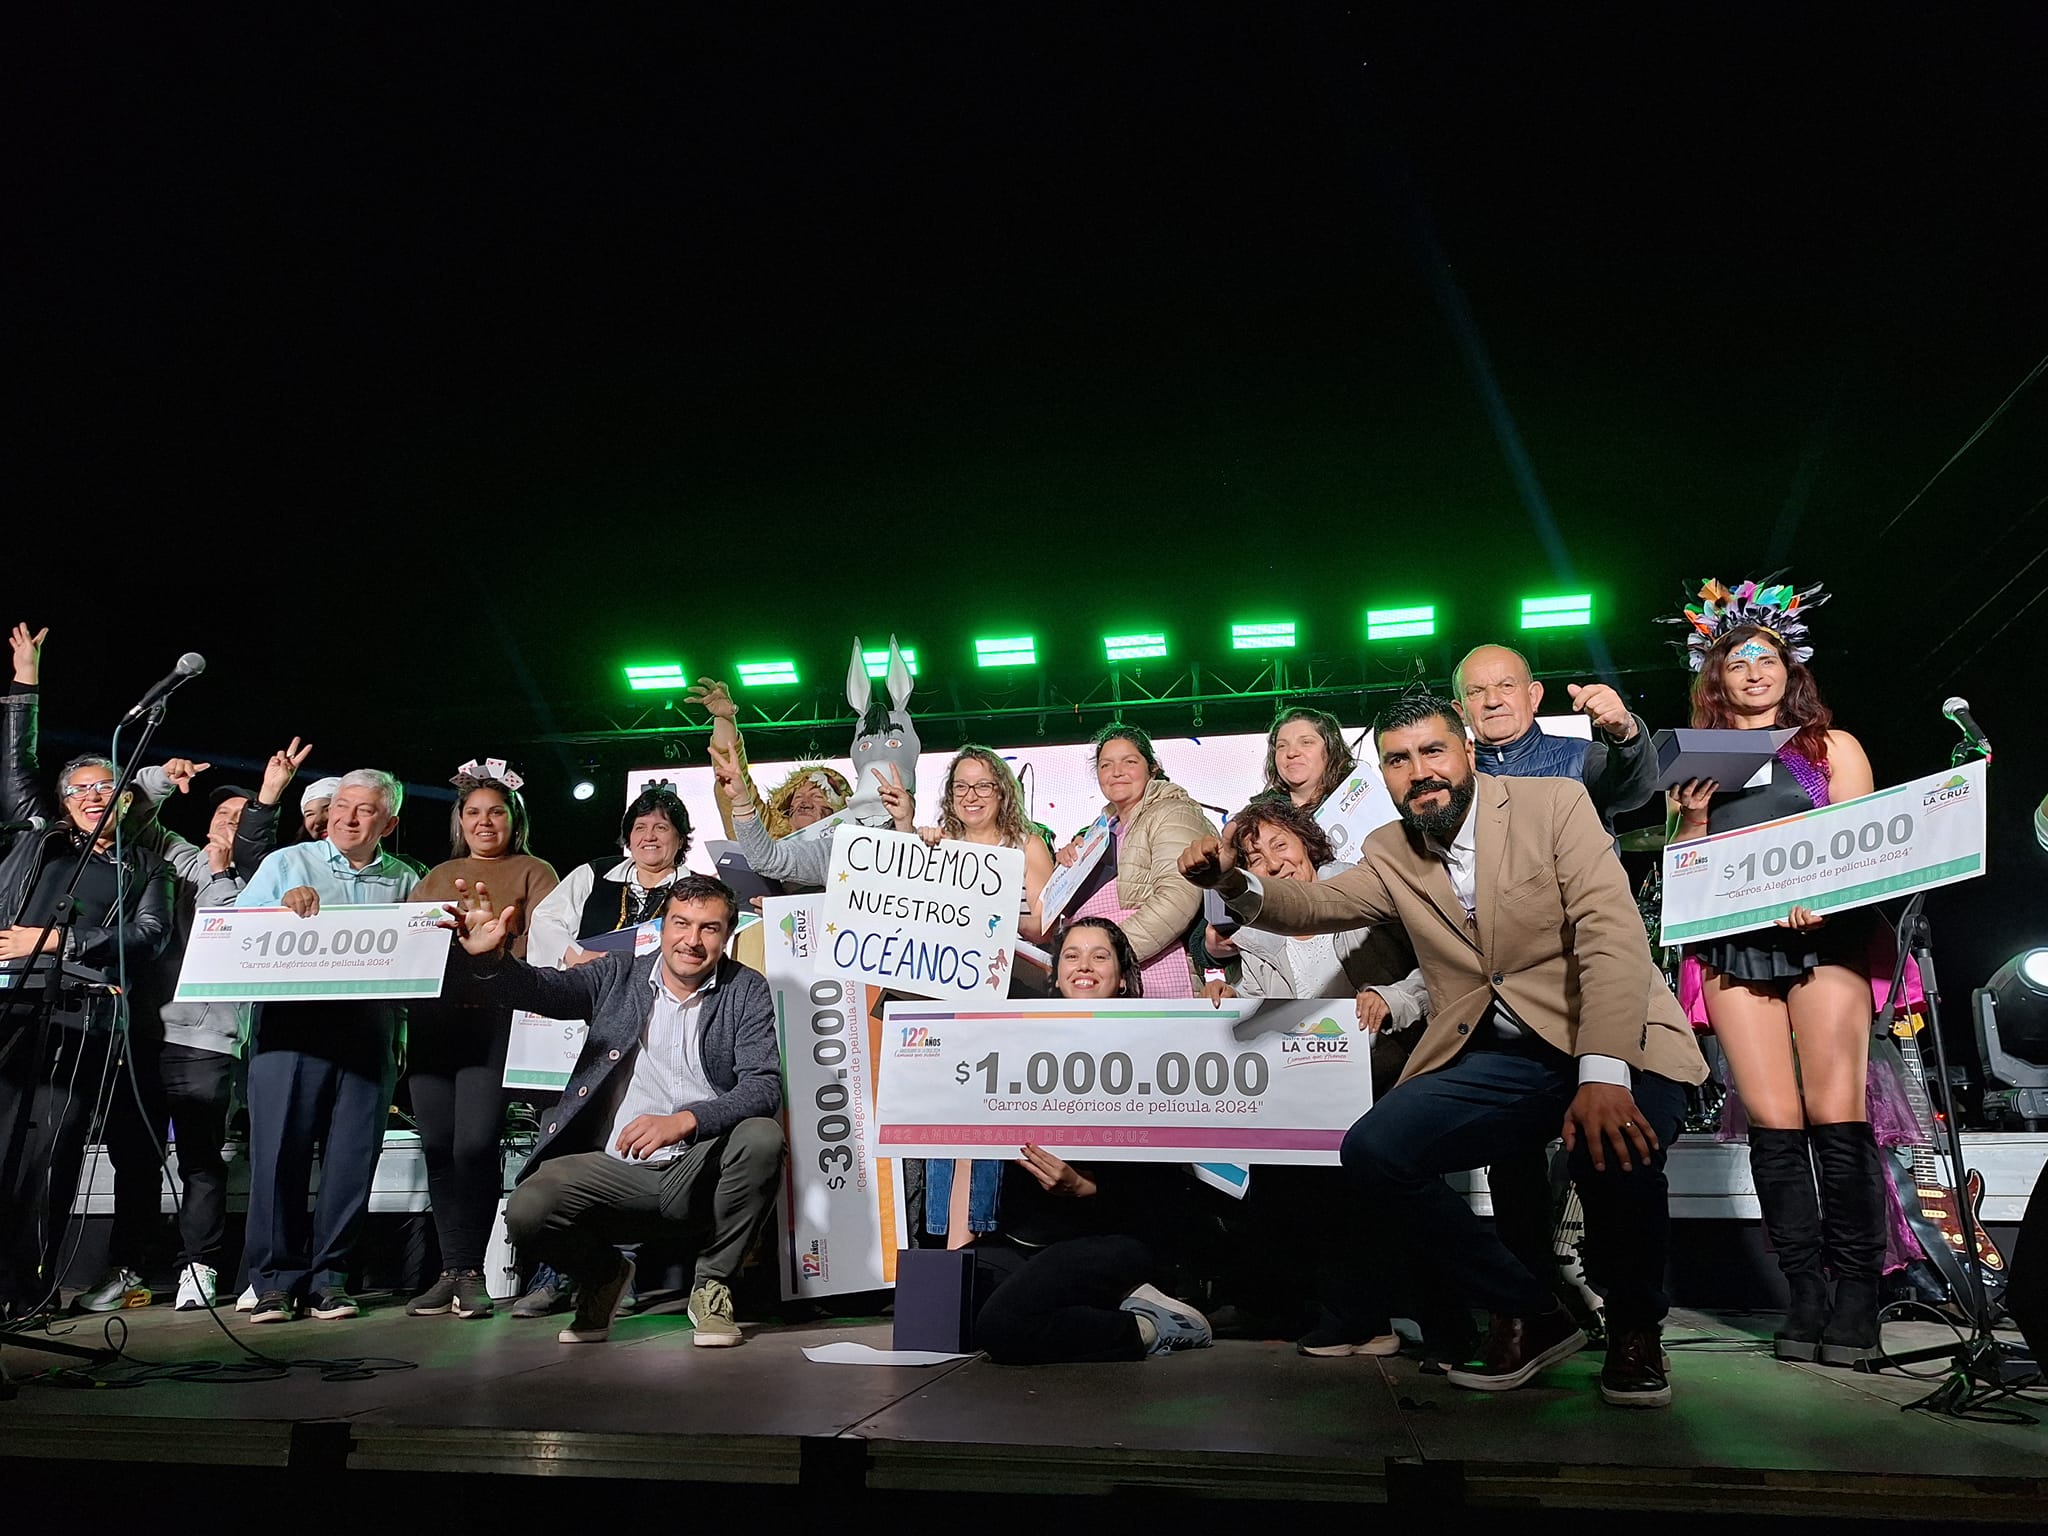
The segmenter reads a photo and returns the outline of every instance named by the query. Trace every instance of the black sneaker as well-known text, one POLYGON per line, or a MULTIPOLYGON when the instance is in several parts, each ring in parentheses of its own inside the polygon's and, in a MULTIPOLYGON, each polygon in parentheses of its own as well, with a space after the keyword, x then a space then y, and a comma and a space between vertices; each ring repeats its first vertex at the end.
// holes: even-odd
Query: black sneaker
POLYGON ((455 1276, 456 1291, 450 1309, 456 1318, 469 1319, 491 1317, 494 1312, 494 1303, 481 1272, 477 1270, 465 1270, 455 1276))
POLYGON ((360 1315, 361 1308, 355 1300, 343 1291, 317 1293, 309 1299, 308 1312, 311 1317, 321 1320, 339 1320, 355 1318, 360 1315))
POLYGON ((537 1269, 529 1289, 513 1306, 510 1313, 514 1318, 527 1319, 547 1316, 573 1303, 574 1287, 567 1277, 548 1265, 542 1264, 537 1269))
POLYGON ((290 1293, 283 1291, 267 1291, 259 1296, 250 1315, 250 1321, 255 1324, 265 1324, 289 1322, 297 1318, 297 1306, 290 1293))
POLYGON ((458 1275, 453 1271, 443 1270, 432 1286, 407 1303, 405 1310, 407 1316, 436 1316, 448 1314, 454 1306, 458 1287, 458 1275))
POLYGON ((581 1284, 577 1308, 568 1325, 558 1332, 558 1341, 565 1344, 601 1342, 609 1338, 612 1321, 618 1313, 622 1297, 632 1290, 635 1268, 633 1260, 620 1258, 618 1270, 605 1282, 581 1284))
POLYGON ((1661 1349, 1661 1329, 1653 1327, 1636 1329, 1615 1328, 1611 1332, 1604 1365, 1599 1378, 1601 1399, 1615 1406, 1653 1408, 1670 1406, 1672 1394, 1668 1376, 1670 1362, 1661 1349))

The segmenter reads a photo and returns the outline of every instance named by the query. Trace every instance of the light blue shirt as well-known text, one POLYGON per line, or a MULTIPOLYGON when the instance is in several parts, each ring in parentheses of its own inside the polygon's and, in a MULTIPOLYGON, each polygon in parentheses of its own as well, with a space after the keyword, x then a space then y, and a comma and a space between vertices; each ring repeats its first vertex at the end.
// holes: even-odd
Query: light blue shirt
POLYGON ((267 856, 241 892, 236 904, 242 909, 278 907, 285 892, 305 885, 315 889, 323 905, 362 905, 399 903, 407 900, 420 878, 414 870, 379 848, 377 856, 360 870, 354 869, 329 839, 283 847, 267 856))
POLYGON ((650 973, 651 1004, 640 1047, 634 1057, 628 1086, 612 1118, 603 1150, 616 1160, 657 1165, 673 1160, 685 1149, 680 1144, 659 1149, 644 1159, 630 1158, 618 1149, 618 1136, 640 1115, 666 1116, 716 1097, 716 1090, 703 1069, 700 1031, 704 1004, 718 982, 715 971, 685 1001, 677 999, 664 982, 662 963, 658 960, 650 973))

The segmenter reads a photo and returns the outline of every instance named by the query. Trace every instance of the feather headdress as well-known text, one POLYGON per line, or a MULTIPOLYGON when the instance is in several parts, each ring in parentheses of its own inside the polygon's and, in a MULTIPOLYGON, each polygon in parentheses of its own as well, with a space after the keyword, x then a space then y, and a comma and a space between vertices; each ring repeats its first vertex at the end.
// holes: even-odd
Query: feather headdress
MULTIPOLYGON (((1687 603, 1681 615, 1665 617, 1659 621, 1689 626, 1684 642, 1688 667, 1695 672, 1702 671, 1709 649, 1732 630, 1745 627, 1761 628, 1780 640, 1792 660, 1803 665, 1813 656, 1805 615, 1830 597, 1819 583, 1800 590, 1789 584, 1764 585, 1747 580, 1732 589, 1709 577, 1698 590, 1698 607, 1687 603)), ((1763 579, 1767 584, 1774 581, 1779 572, 1763 579)))

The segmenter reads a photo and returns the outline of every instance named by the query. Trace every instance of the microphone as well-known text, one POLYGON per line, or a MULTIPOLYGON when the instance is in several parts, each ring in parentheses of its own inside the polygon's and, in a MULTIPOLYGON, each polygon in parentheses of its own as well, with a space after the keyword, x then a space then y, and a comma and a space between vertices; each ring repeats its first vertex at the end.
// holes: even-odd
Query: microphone
POLYGON ((12 834, 22 832, 41 832, 49 826, 47 820, 40 816, 32 816, 24 820, 0 822, 0 835, 12 834))
POLYGON ((204 657, 194 651, 181 656, 172 672, 152 686, 139 702, 123 718, 124 722, 136 719, 186 681, 204 671, 206 664, 204 657))
POLYGON ((1943 714, 1963 733, 1966 745, 1988 759, 1992 756, 1991 745, 1981 729, 1974 720, 1967 700, 1959 696, 1951 696, 1943 703, 1943 714))

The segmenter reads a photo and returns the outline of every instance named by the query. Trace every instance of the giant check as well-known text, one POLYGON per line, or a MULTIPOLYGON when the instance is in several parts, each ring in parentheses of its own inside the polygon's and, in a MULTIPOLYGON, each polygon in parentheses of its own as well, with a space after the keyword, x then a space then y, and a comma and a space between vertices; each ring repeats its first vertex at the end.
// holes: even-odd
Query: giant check
POLYGON ((285 908, 201 908, 196 914, 175 993, 175 1001, 276 1001, 434 998, 440 996, 450 936, 443 904, 434 901, 383 905, 324 905, 316 915, 302 918, 285 908))
POLYGON ((1349 999, 1187 1001, 1010 1001, 968 1011, 932 1003, 891 1001, 885 1009, 874 1148, 880 1155, 967 1158, 1008 1155, 1027 1141, 1081 1159, 1335 1165, 1344 1134, 1371 1105, 1370 1037, 1357 1029, 1349 999))
POLYGON ((815 958, 827 940, 820 895, 764 899, 764 968, 776 1012, 784 1087, 783 1115, 788 1145, 778 1216, 783 1298, 826 1296, 893 1286, 897 1251, 907 1245, 902 1191, 894 1163, 872 1155, 875 1048, 883 1034, 873 1006, 879 992, 856 974, 819 972, 815 958))
POLYGON ((1661 943, 1669 946, 1767 927, 1797 904, 1821 914, 1852 909, 1902 894, 1972 878, 1983 873, 1986 843, 1985 765, 1982 761, 1766 824, 1670 845, 1664 850, 1661 943))

